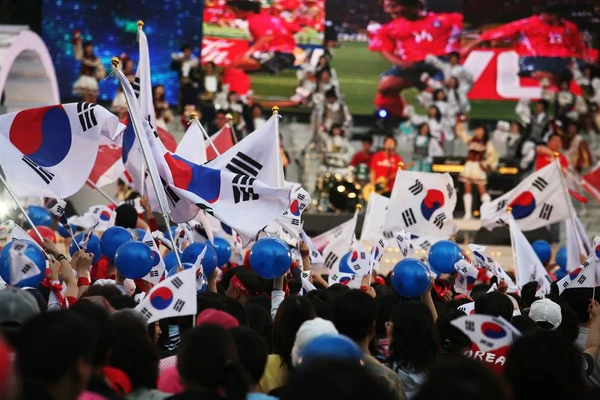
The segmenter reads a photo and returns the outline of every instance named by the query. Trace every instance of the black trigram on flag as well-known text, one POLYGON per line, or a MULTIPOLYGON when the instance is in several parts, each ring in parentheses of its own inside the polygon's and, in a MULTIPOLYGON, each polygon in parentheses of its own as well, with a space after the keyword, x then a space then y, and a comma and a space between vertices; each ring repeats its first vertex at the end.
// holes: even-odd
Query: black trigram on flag
POLYGON ((447 218, 445 214, 446 213, 439 213, 435 218, 433 222, 435 226, 439 229, 442 229, 444 225, 444 222, 447 218))
POLYGON ((472 332, 476 331, 475 330, 475 323, 472 321, 467 321, 469 320, 465 321, 465 330, 472 332))
POLYGON ((551 216, 553 210, 553 206, 549 204, 545 203, 542 206, 542 207, 539 214, 539 218, 547 220, 549 220, 551 216))
POLYGON ((324 264, 326 268, 331 269, 336 262, 337 262, 339 257, 334 253, 329 253, 325 259, 325 260, 324 264))
POLYGON ((255 178, 263 167, 263 165, 241 152, 238 152, 230 161, 227 165, 226 169, 236 174, 250 176, 255 178))
POLYGON ((175 206, 179 203, 180 199, 180 198, 170 186, 165 179, 161 177, 161 181, 166 194, 169 200, 172 204, 174 206, 175 206))
POLYGON ((421 249, 426 250, 427 250, 433 245, 428 241, 426 240, 421 243, 420 244, 421 249))
POLYGON ((182 281, 179 277, 175 277, 171 282, 173 286, 177 289, 179 289, 182 285, 183 287, 183 283, 182 281))
POLYGON ((453 199, 452 198, 454 194, 454 190, 453 186, 449 183, 446 186, 447 194, 449 199, 453 199))
POLYGON ((28 273, 33 267, 32 266, 30 263, 26 263, 21 269, 21 273, 24 275, 28 273))
POLYGON ((507 201, 508 200, 504 199, 499 201, 498 202, 496 208, 496 212, 498 212, 502 211, 506 209, 507 201))
POLYGON ((34 171, 45 183, 49 185, 53 179, 55 175, 52 173, 41 167, 34 162, 26 156, 22 156, 22 161, 34 171))
POLYGON ((155 278, 159 276, 159 272, 156 270, 151 270, 149 274, 150 277, 155 278))
POLYGON ((139 98, 140 94, 140 78, 137 76, 136 76, 133 83, 132 82, 132 87, 135 94, 136 98, 139 98))
POLYGON ((84 132, 98 125, 94 112, 94 108, 97 104, 82 102, 77 103, 77 111, 79 120, 81 127, 84 132))
POLYGON ((149 247, 152 248, 154 243, 152 240, 147 241, 143 242, 149 247))
POLYGON ((255 181, 255 179, 249 176, 245 175, 236 175, 232 181, 232 185, 234 197, 234 201, 236 204, 242 201, 251 201, 259 199, 259 195, 254 192, 253 184, 255 181))
POLYGON ((508 227, 508 224, 504 219, 500 218, 497 220, 497 224, 501 226, 508 227))
POLYGON ((587 278, 586 276, 582 274, 577 280, 577 281, 579 284, 583 284, 586 280, 587 278))
POLYGON ((548 184, 547 181, 540 177, 537 177, 532 184, 532 186, 533 186, 540 191, 542 191, 546 188, 548 184))
POLYGON ((150 319, 151 318, 153 314, 145 307, 143 307, 140 311, 140 312, 146 319, 150 319))
POLYGON ((410 208, 402 212, 402 216, 404 223, 406 227, 409 227, 415 224, 416 224, 416 219, 413 212, 412 208, 410 208))
POLYGON ((178 299, 175 303, 173 307, 174 310, 178 312, 181 312, 185 304, 185 301, 178 299))
POLYGON ((409 191, 414 195, 417 195, 421 193, 422 192, 424 188, 422 183, 417 179, 413 185, 409 187, 409 191))
POLYGON ((394 236, 393 232, 389 231, 384 231, 383 233, 383 237, 386 239, 390 239, 394 237, 394 236))

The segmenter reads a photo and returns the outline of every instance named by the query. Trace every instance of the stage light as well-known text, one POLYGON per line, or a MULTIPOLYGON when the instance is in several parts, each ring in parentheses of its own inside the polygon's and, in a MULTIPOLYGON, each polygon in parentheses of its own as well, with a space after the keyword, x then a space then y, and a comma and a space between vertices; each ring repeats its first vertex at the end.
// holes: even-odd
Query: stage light
POLYGON ((7 202, 3 201, 0 201, 0 217, 4 217, 5 215, 9 214, 11 210, 11 206, 7 202))
POLYGON ((377 116, 378 114, 379 118, 383 118, 382 119, 387 117, 388 116, 388 112, 384 109, 380 109, 379 111, 378 109, 377 116))

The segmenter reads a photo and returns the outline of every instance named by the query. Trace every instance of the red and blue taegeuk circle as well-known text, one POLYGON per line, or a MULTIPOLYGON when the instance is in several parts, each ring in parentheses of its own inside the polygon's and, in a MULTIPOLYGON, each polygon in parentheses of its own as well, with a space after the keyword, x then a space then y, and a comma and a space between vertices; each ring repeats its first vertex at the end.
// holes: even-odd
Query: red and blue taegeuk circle
POLYGON ((112 214, 110 211, 104 210, 100 213, 99 219, 102 221, 106 222, 110 221, 112 214))
POLYGON ((599 259, 600 259, 600 244, 595 247, 595 257, 599 259))
POLYGON ((518 195, 508 206, 512 208, 511 212, 515 220, 520 220, 529 217, 533 213, 536 208, 536 201, 533 193, 529 191, 525 191, 518 195))
POLYGON ((582 270, 582 269, 580 266, 569 273, 569 279, 572 281, 576 279, 582 270))
POLYGON ((483 335, 490 339, 500 339, 504 338, 507 334, 506 330, 498 324, 494 322, 484 322, 481 326, 481 331, 483 335))
POLYGON ((469 274, 466 278, 467 286, 467 290, 472 290, 476 282, 477 278, 470 275, 469 274))
POLYGON ((168 308, 171 304, 173 300, 173 293, 169 288, 165 287, 161 287, 156 289, 150 296, 150 302, 153 307, 157 310, 164 310, 168 308))
POLYGON ((344 276, 340 278, 339 283, 343 285, 348 285, 351 280, 351 277, 347 276, 344 276))
POLYGON ((444 195, 440 190, 434 189, 429 189, 426 195, 421 204, 421 212, 424 218, 429 221, 431 218, 434 212, 444 206, 445 202, 444 195))
POLYGON ((62 105, 52 106, 21 111, 17 113, 10 127, 9 138, 11 143, 28 158, 41 167, 52 167, 62 162, 70 152, 72 141, 72 133, 69 118, 62 105))
POLYGON ((215 203, 219 199, 221 188, 221 171, 216 169, 209 168, 194 164, 182 158, 167 152, 164 157, 171 171, 175 186, 194 193, 210 204, 215 203))
POLYGON ((156 267, 160 262, 161 258, 159 254, 159 253, 154 250, 152 250, 153 262, 153 267, 156 267))
POLYGON ((299 201, 296 199, 292 201, 290 205, 290 212, 295 216, 300 216, 300 208, 299 201))

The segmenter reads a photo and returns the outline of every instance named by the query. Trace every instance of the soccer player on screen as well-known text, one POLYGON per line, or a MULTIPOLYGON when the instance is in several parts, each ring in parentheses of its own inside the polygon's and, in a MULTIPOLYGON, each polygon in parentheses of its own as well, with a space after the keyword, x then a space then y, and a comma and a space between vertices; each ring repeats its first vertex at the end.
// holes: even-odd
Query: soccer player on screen
POLYGON ((551 83, 555 83, 568 72, 569 65, 574 57, 581 66, 586 62, 594 62, 588 59, 589 54, 578 27, 573 23, 563 18, 560 14, 560 5, 548 5, 538 14, 527 18, 515 21, 485 32, 478 39, 467 46, 460 52, 464 55, 483 42, 505 39, 513 39, 518 40, 515 49, 519 56, 519 75, 530 77, 539 80, 548 79, 551 83))
POLYGON ((421 76, 425 73, 436 79, 443 79, 443 74, 438 69, 425 62, 428 55, 439 56, 444 56, 459 49, 459 41, 462 30, 463 16, 458 13, 437 13, 423 11, 423 5, 420 0, 383 0, 383 6, 385 12, 392 16, 394 20, 382 26, 378 31, 373 33, 369 45, 369 50, 379 52, 383 58, 393 64, 393 67, 382 75, 377 86, 376 106, 396 116, 402 116, 404 105, 401 96, 402 90, 421 85, 421 76))
POLYGON ((239 19, 247 20, 248 28, 253 43, 247 52, 231 64, 230 68, 238 68, 247 72, 263 70, 273 73, 278 73, 283 70, 294 66, 295 60, 294 52, 296 45, 296 41, 294 37, 295 29, 280 17, 263 12, 260 1, 242 0, 229 0, 227 5, 239 19))

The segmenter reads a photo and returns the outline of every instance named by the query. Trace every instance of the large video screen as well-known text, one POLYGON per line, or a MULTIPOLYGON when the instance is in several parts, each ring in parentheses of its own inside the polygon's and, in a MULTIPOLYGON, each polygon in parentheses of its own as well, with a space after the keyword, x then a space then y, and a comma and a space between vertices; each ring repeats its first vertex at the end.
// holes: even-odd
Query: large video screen
MULTIPOLYGON (((171 54, 179 52, 183 44, 191 44, 195 55, 199 56, 202 33, 203 0, 84 0, 43 0, 42 20, 42 36, 52 56, 59 84, 60 93, 63 101, 73 98, 73 85, 79 76, 80 64, 74 57, 72 42, 75 31, 79 31, 83 41, 93 41, 96 54, 102 61, 108 76, 111 58, 126 53, 137 64, 138 57, 137 30, 137 21, 142 19, 149 43, 151 60, 153 84, 162 84, 166 87, 167 100, 172 104, 177 104, 178 92, 178 81, 177 72, 170 70, 171 54)), ((115 97, 118 85, 116 79, 109 78, 99 82, 100 90, 99 100, 110 101, 115 97)))

